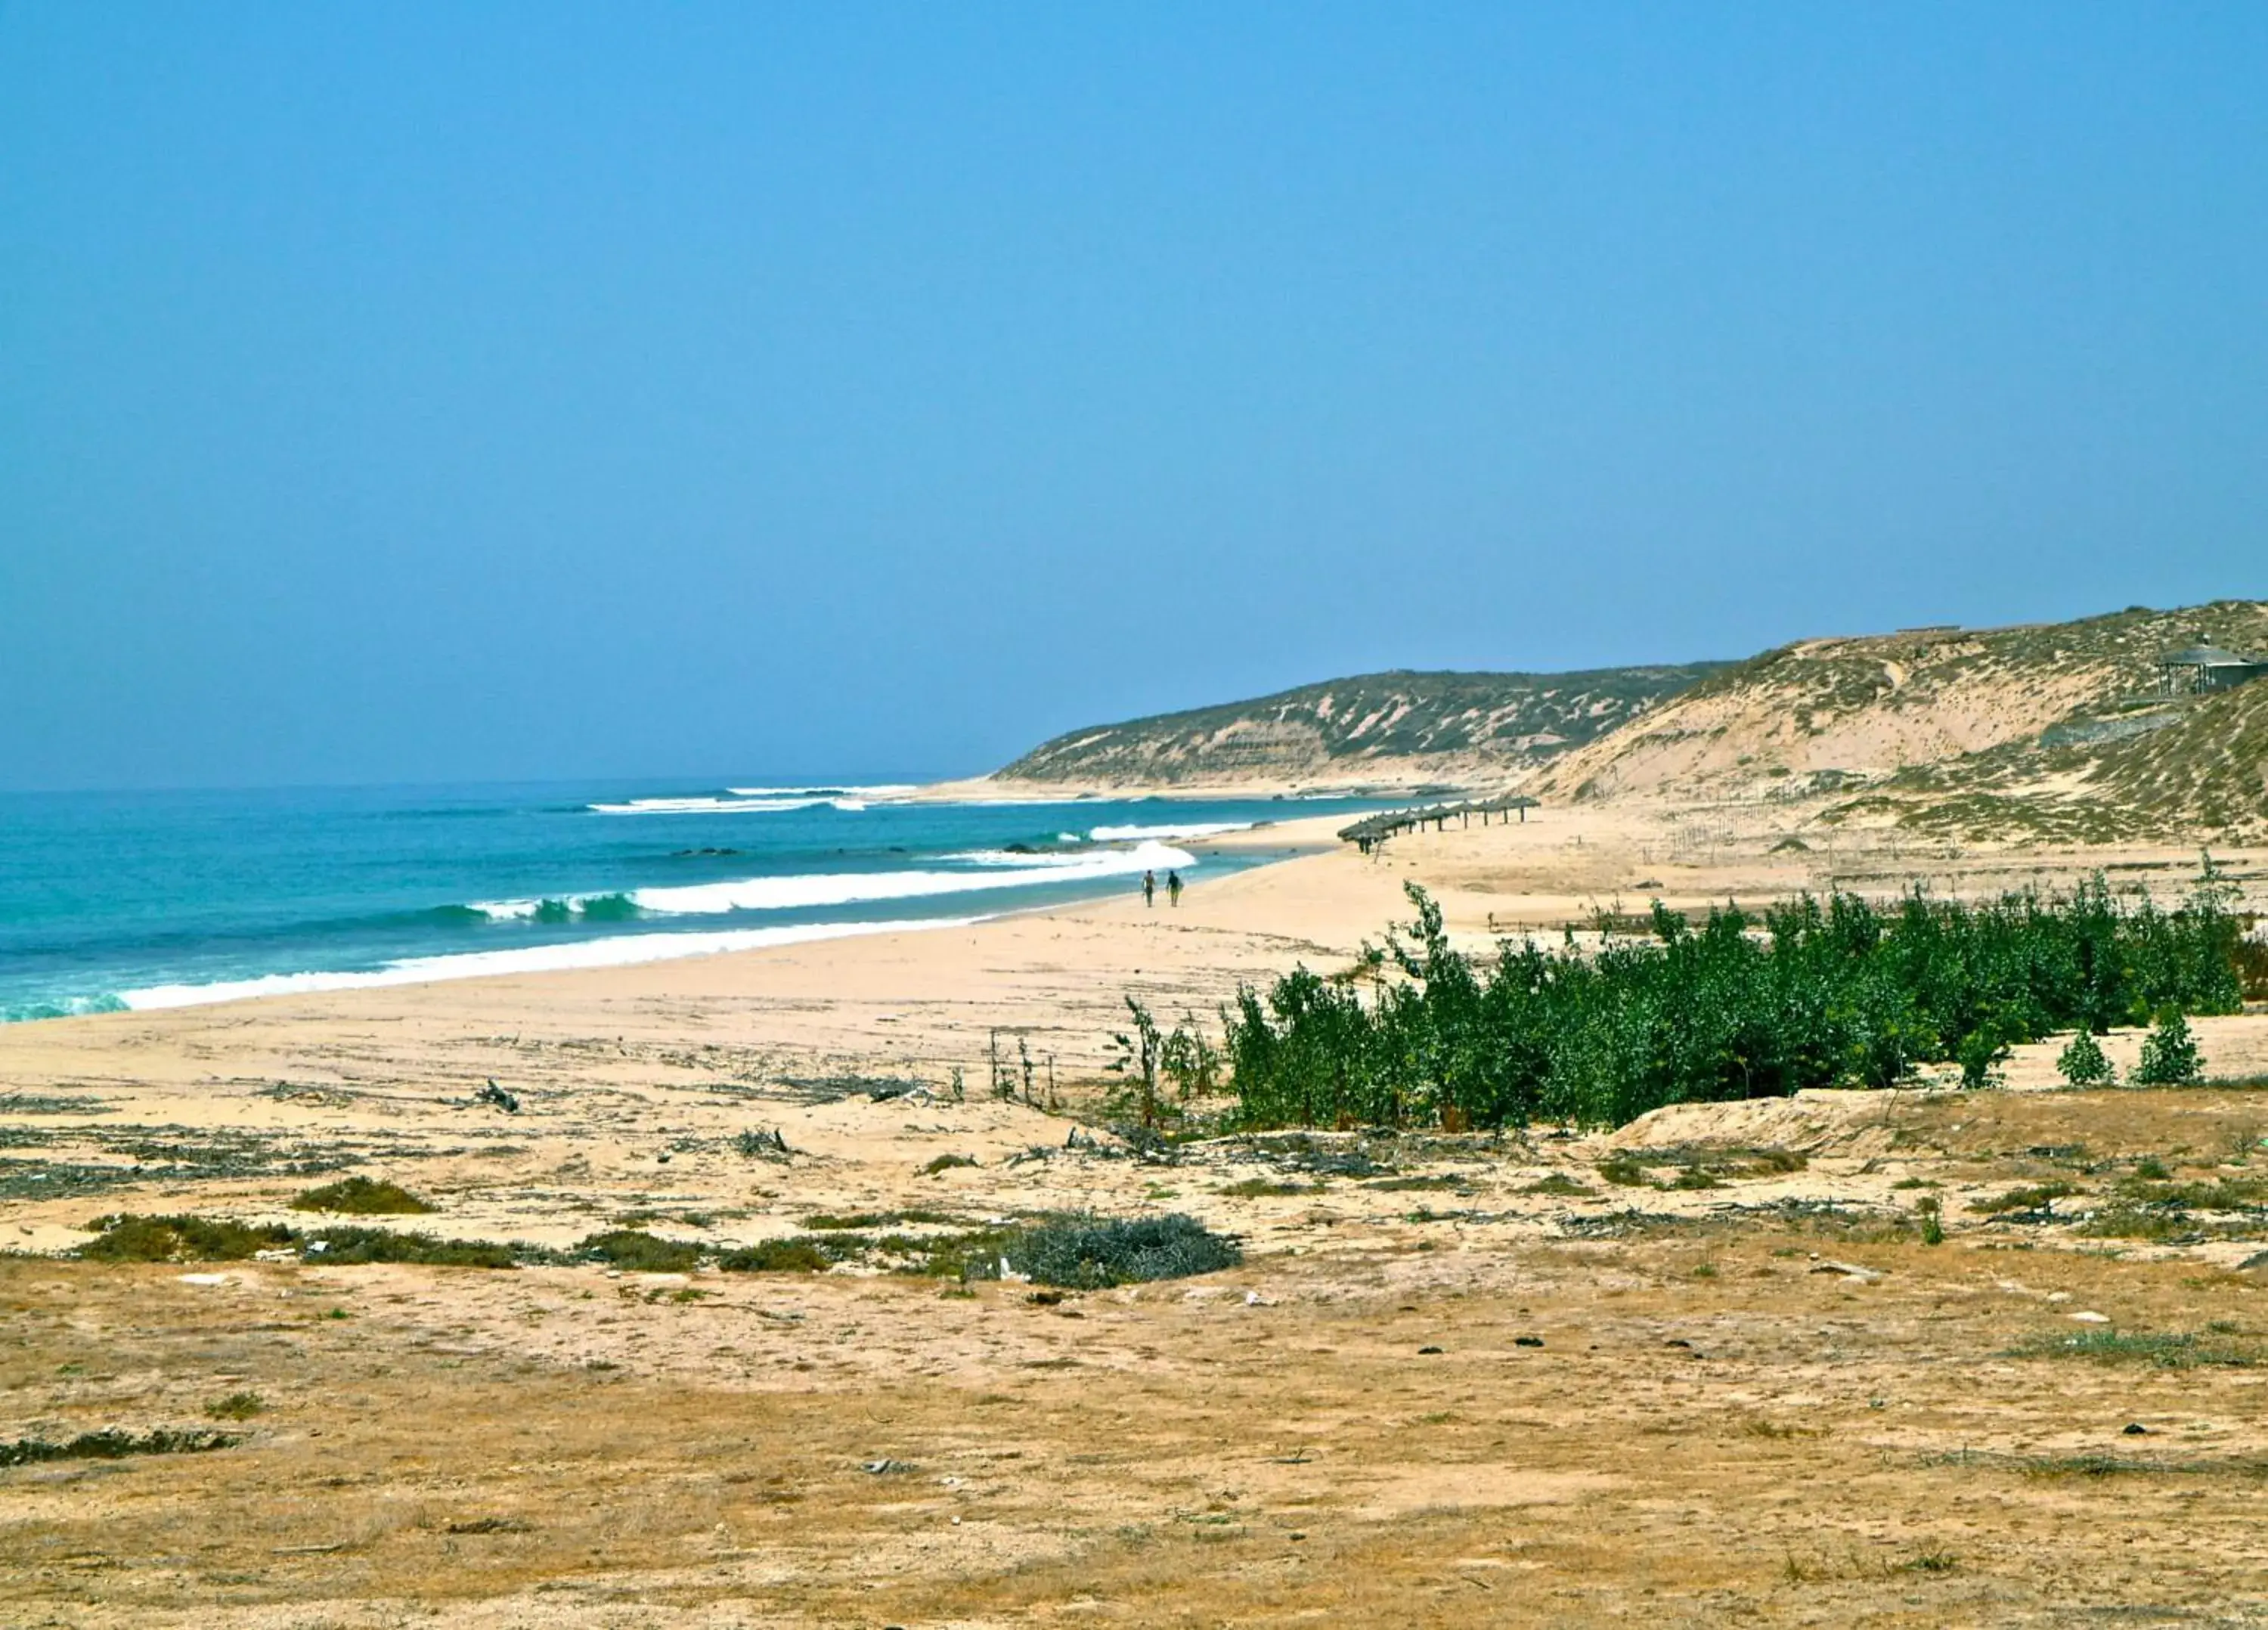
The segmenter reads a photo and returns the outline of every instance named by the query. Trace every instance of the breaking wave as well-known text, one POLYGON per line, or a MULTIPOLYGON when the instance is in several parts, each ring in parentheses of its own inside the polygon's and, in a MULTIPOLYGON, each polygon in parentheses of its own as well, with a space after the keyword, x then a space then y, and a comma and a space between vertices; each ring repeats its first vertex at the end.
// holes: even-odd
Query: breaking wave
POLYGON ((1197 858, 1182 850, 1153 841, 1130 848, 1087 851, 1071 854, 975 851, 947 857, 974 869, 950 871, 926 869, 863 873, 801 874, 697 884, 650 887, 606 894, 479 902, 469 908, 492 922, 528 921, 549 925, 632 920, 651 916, 712 915, 741 911, 800 910, 1108 879, 1151 871, 1193 867, 1197 858))
POLYGON ((1094 842, 1121 842, 1138 840, 1170 840, 1197 838, 1252 830, 1258 822, 1247 821, 1151 825, 1110 825, 1094 827, 1087 836, 1094 842))
POLYGON ((813 924, 697 933, 671 933, 622 936, 536 947, 401 959, 373 970, 351 972, 304 972, 212 983, 155 985, 121 992, 115 1006, 137 1012, 232 1001, 260 997, 322 992, 467 978, 630 965, 840 938, 971 925, 982 918, 966 917, 865 923, 813 924))

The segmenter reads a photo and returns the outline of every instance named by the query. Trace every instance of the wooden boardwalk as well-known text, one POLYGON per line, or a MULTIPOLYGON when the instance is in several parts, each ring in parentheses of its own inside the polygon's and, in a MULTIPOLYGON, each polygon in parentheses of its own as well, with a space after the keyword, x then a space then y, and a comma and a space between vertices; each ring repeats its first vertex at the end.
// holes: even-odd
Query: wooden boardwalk
POLYGON ((1485 825, 1499 815, 1508 822, 1515 817, 1524 823, 1526 809, 1537 807, 1537 800, 1521 795, 1505 795, 1495 798, 1381 813, 1361 820, 1338 831, 1340 840, 1355 843, 1365 855, 1393 836, 1430 826, 1442 831, 1450 819, 1456 819, 1466 828, 1476 814, 1485 825))

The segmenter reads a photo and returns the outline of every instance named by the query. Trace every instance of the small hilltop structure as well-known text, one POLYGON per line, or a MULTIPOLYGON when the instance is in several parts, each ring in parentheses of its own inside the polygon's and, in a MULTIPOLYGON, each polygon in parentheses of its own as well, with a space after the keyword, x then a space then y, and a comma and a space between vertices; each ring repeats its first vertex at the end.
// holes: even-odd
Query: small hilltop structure
POLYGON ((2162 655, 2158 661, 2161 693, 2169 697, 2206 694, 2231 690, 2268 675, 2268 657, 2239 653, 2209 645, 2198 645, 2162 655))

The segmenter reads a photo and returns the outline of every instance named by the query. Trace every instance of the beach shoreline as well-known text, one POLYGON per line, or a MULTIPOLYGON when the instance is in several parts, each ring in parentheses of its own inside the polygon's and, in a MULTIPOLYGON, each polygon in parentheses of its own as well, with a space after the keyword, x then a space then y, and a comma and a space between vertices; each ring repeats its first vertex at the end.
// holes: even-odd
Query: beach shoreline
MULTIPOLYGON (((1144 904, 1138 892, 946 926, 644 964, 317 993, 0 1026, 0 1288, 18 1312, 0 1442, 174 1442, 194 1427, 220 1448, 0 1471, 0 1600, 63 1604, 93 1627, 267 1626, 289 1611, 377 1626, 407 1603, 438 1623, 597 1630, 627 1593, 657 1626, 862 1622, 887 1587, 893 1622, 1036 1624, 1101 1594, 1259 1619, 1285 1597, 1351 1624, 1498 1553, 1507 1513, 1542 1507, 1574 1522, 1520 1526, 1520 1553, 1562 1587, 1706 1608, 1721 1584, 1779 1589, 1790 1465, 1831 1492, 1813 1503, 1870 1546, 1852 1613, 1884 1573, 2024 1592, 2048 1523, 1941 1523, 1945 1457, 2136 1455, 2126 1420, 2246 1468, 2268 1450, 2240 1368, 2127 1376, 2012 1368, 2011 1340, 2055 1339, 2074 1309, 2144 1331, 2243 1315, 2255 1243, 2214 1235, 2109 1251, 2046 1206, 2014 1236, 1995 1196, 2051 1178, 2109 1187, 2146 1154, 2195 1162, 2257 1140, 2257 1090, 2056 1093, 2055 1041, 2015 1049, 2002 1093, 1962 1093, 1929 1072, 1906 1089, 1673 1107, 1621 1129, 1324 1129, 1209 1138, 1138 1154, 1113 1060, 1133 1001, 1218 1036, 1218 1004, 1294 967, 1343 973, 1429 889, 1459 944, 1564 934, 1654 894, 1689 910, 1847 884, 1873 894, 2068 886, 2100 866, 2176 893, 2196 864, 2183 847, 1950 856, 1886 839, 1825 854, 1774 852, 1773 813, 1574 807, 1505 824, 1403 835, 1367 857, 1329 839, 1330 816, 1203 840, 1290 854, 1144 904), (1022 1219, 1152 1219, 1171 1211, 1235 1243, 1241 1262, 1191 1280, 1071 1289, 922 1271, 921 1251, 1022 1219), (222 1225, 289 1243, 216 1260, 79 1258, 121 1214, 222 1225), (520 1263, 508 1268, 325 1260, 370 1231, 520 1263), (369 1218, 320 1210, 325 1187, 352 1176, 398 1185, 427 1211, 369 1218), (1358 1558, 1376 1599, 1287 1573, 1285 1556, 1358 1558), (1682 1510, 1711 1514, 1697 1596, 1653 1561, 1691 1542, 1682 1510), (1981 1366, 2000 1379, 1950 1400, 1922 1378, 1981 1366), (1934 1250, 1915 1230, 1920 1195, 1948 1235, 1934 1250)), ((2253 1524, 2250 1475, 2205 1470, 2184 1516, 2181 1566, 2211 1567, 2200 1600, 2240 1579, 2253 1524)), ((2268 1080, 2268 1013, 2195 1022, 2215 1073, 2268 1080)), ((2268 852, 2224 857, 2255 901, 2268 881, 2268 852)), ((2058 1600, 2101 1548, 2058 1552, 2058 1600)), ((2129 1073, 2143 1036, 2121 1030, 2102 1045, 2129 1073)), ((2062 1497, 2010 1471, 2007 1501, 2062 1497)))

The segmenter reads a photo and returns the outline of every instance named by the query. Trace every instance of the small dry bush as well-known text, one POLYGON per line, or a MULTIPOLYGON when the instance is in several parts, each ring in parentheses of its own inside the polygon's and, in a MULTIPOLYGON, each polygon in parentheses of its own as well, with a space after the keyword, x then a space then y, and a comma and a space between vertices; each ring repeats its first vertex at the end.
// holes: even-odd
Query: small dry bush
MULTIPOLYGON (((1202 1274, 1237 1265, 1243 1258, 1234 1240, 1214 1233, 1187 1215, 1170 1214, 1153 1218, 1116 1220, 1081 1215, 1056 1217, 1017 1229, 1002 1243, 998 1255, 1011 1269, 1040 1284, 1086 1290, 1202 1274)), ((998 1272, 972 1262, 969 1277, 990 1277, 998 1272)))
POLYGON ((698 1245, 665 1239, 638 1229, 617 1229, 587 1236, 575 1247, 573 1254, 579 1258, 630 1271, 647 1272, 686 1272, 696 1265, 702 1254, 698 1245))
POLYGON ((0 1467, 72 1459, 122 1459, 132 1456, 201 1453, 231 1447, 239 1441, 235 1435, 217 1431, 159 1428, 140 1435, 113 1429, 91 1433, 59 1442, 27 1438, 0 1443, 0 1467))
POLYGON ((779 1239, 762 1242, 754 1246, 729 1251, 719 1257, 718 1265, 724 1271, 743 1272, 822 1272, 831 1266, 834 1259, 818 1243, 806 1239, 779 1239))
POLYGON ((1972 1213, 1989 1215, 2041 1209, 2054 1200, 2076 1193, 2074 1186, 2066 1183, 2053 1182, 2041 1184, 2014 1188, 1998 1196, 1972 1202, 1969 1208, 1972 1213))
POLYGON ((1521 1194, 1566 1197, 1587 1196, 1592 1192, 1590 1189, 1564 1174, 1554 1172, 1517 1191, 1521 1194))
POLYGON ((429 1214, 437 1208, 415 1194, 389 1181, 354 1176, 301 1192, 291 1203, 293 1209, 361 1215, 393 1215, 429 1214))
POLYGON ((122 1214, 98 1219, 92 1226, 100 1230, 97 1238, 78 1248, 78 1256, 90 1260, 116 1262, 236 1261, 248 1259, 259 1251, 291 1246, 298 1242, 294 1230, 282 1224, 251 1225, 188 1215, 143 1216, 122 1214))

